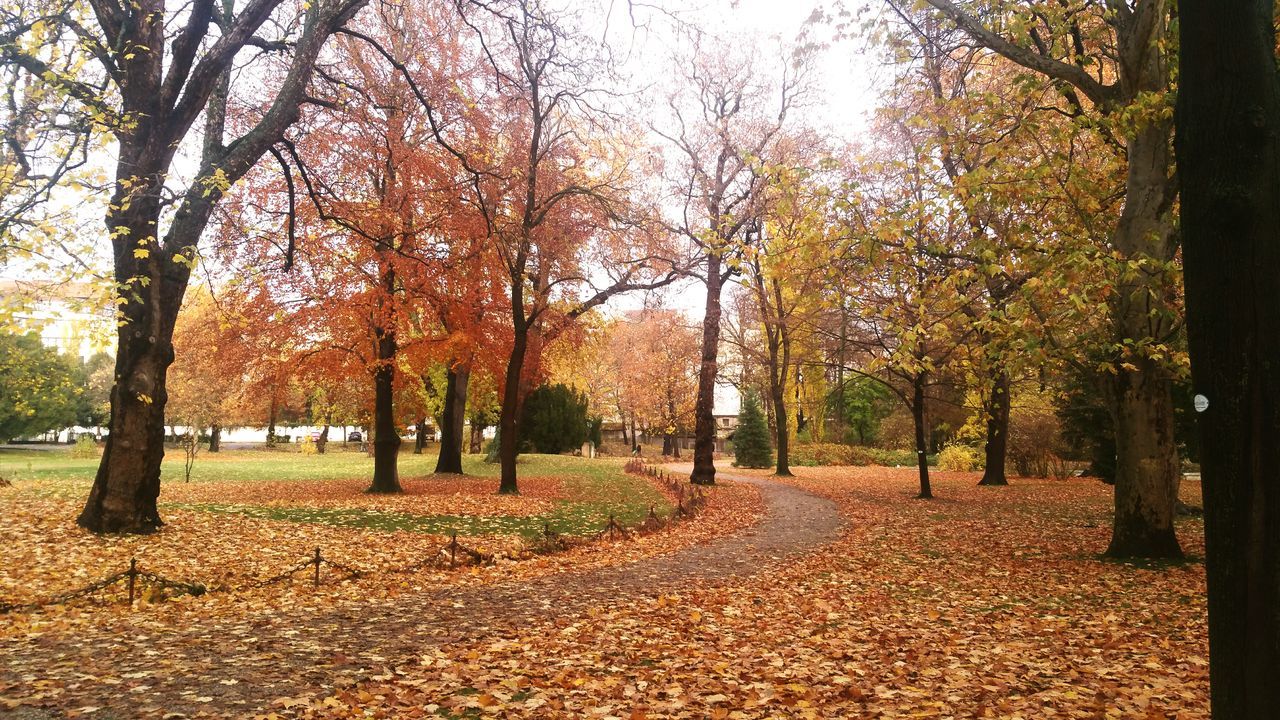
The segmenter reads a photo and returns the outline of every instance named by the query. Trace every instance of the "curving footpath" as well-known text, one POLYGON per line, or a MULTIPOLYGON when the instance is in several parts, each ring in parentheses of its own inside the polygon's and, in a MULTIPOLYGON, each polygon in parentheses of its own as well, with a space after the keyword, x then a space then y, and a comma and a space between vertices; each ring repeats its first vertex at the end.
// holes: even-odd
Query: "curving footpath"
MULTIPOLYGON (((399 659, 417 657, 424 647, 487 636, 504 627, 526 628, 551 619, 569 619, 599 606, 626 602, 627 598, 688 589, 692 585, 731 585, 764 571, 785 558, 812 550, 836 538, 843 523, 833 502, 765 478, 718 472, 717 478, 756 485, 765 503, 766 517, 745 532, 666 555, 612 567, 557 574, 532 580, 475 587, 447 588, 436 593, 368 603, 348 602, 312 615, 286 611, 268 612, 159 633, 154 627, 136 627, 129 620, 79 636, 54 633, 0 646, 0 687, 38 683, 63 687, 54 702, 65 711, 94 706, 93 718, 176 717, 241 717, 263 711, 277 698, 329 691, 337 680, 362 679, 399 659), (127 677, 135 687, 126 692, 118 679, 127 677), (104 680, 97 668, 108 668, 113 678, 104 680)), ((0 717, 27 720, 62 717, 62 713, 22 706, 7 712, 0 702, 0 717)))

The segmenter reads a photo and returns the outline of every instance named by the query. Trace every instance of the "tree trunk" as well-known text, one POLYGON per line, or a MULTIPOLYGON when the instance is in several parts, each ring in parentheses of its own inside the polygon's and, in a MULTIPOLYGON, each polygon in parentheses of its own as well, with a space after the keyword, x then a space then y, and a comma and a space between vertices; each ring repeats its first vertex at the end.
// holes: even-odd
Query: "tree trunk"
POLYGON ((415 440, 413 453, 416 455, 422 455, 425 444, 425 427, 427 418, 421 417, 415 421, 415 440))
POLYGON ((505 384, 499 422, 499 457, 501 468, 501 476, 499 494, 519 494, 516 469, 519 438, 519 418, 522 400, 522 373, 528 342, 529 329, 523 320, 523 306, 512 313, 519 317, 516 324, 512 348, 505 376, 505 384))
POLYGON ((469 452, 472 454, 478 454, 482 452, 483 440, 483 433, 484 427, 473 417, 470 424, 470 441, 469 452))
POLYGON ((469 382, 469 369, 457 364, 449 369, 442 413, 440 450, 435 473, 446 473, 463 474, 462 459, 462 450, 466 405, 467 389, 469 382))
POLYGON ((176 287, 166 281, 154 281, 145 289, 143 302, 129 302, 120 307, 126 321, 118 328, 118 351, 115 368, 116 382, 111 392, 110 430, 93 486, 77 522, 82 527, 97 533, 150 533, 163 525, 157 509, 165 435, 164 410, 167 399, 165 384, 167 369, 175 358, 170 340, 186 283, 176 287))
MULTIPOLYGON (((389 316, 379 319, 379 327, 374 328, 377 350, 377 366, 374 373, 375 399, 372 448, 374 460, 373 482, 366 492, 373 493, 403 493, 398 476, 398 454, 401 441, 395 427, 394 404, 394 388, 395 360, 398 349, 396 332, 393 325, 395 318, 389 316)), ((385 294, 384 303, 391 303, 390 298, 395 289, 395 272, 388 269, 383 271, 382 283, 385 294)))
POLYGON ((326 450, 330 428, 329 424, 325 424, 322 429, 318 437, 316 444, 316 449, 318 454, 324 454, 326 450))
MULTIPOLYGON (((1175 440, 1170 371, 1160 363, 1138 356, 1121 358, 1109 392, 1116 420, 1117 462, 1113 535, 1107 554, 1114 557, 1178 558, 1182 556, 1173 528, 1180 472, 1175 440)), ((1146 259, 1156 266, 1172 258, 1167 245, 1171 230, 1163 193, 1169 166, 1168 129, 1160 124, 1149 124, 1130 139, 1126 203, 1113 241, 1120 252, 1129 260, 1146 259)), ((1118 339, 1161 338, 1171 332, 1171 307, 1177 303, 1159 269, 1142 269, 1118 283, 1109 307, 1118 339)))
POLYGON ((1007 371, 1002 367, 993 372, 991 393, 983 408, 986 418, 985 469, 979 485, 988 486, 1000 486, 1007 485, 1006 468, 1010 411, 1010 379, 1007 371))
POLYGON ((927 456, 925 398, 924 390, 926 377, 924 373, 916 373, 913 383, 913 392, 911 408, 914 423, 915 435, 915 443, 919 473, 920 491, 917 497, 921 499, 932 499, 927 456))
POLYGON ((665 457, 669 457, 673 455, 674 449, 673 437, 671 433, 665 433, 663 436, 663 440, 662 455, 665 457))
POLYGON ((791 476, 792 474, 789 468, 789 430, 788 415, 785 402, 785 389, 783 380, 778 377, 782 374, 775 370, 771 370, 770 387, 773 403, 776 409, 776 455, 775 474, 779 476, 791 476))
POLYGON ((215 423, 211 425, 208 451, 211 453, 216 453, 220 451, 221 431, 222 429, 220 425, 215 423))
POLYGON ((715 481, 714 457, 716 441, 716 431, 714 413, 714 395, 717 373, 717 362, 721 315, 721 259, 714 251, 708 253, 706 274, 707 296, 705 306, 700 368, 695 413, 694 449, 693 456, 694 465, 690 478, 692 484, 713 485, 715 481))
POLYGON ((640 435, 637 430, 636 417, 634 412, 631 417, 631 432, 635 447, 637 451, 641 450, 640 445, 640 435))
POLYGON ((1276 70, 1271 0, 1185 1, 1179 3, 1182 63, 1177 112, 1177 159, 1182 181, 1182 219, 1188 335, 1194 389, 1209 402, 1198 418, 1202 440, 1201 467, 1205 516, 1211 711, 1214 718, 1261 720, 1273 718, 1280 705, 1280 463, 1280 313, 1276 303, 1280 290, 1280 176, 1280 79, 1276 70))

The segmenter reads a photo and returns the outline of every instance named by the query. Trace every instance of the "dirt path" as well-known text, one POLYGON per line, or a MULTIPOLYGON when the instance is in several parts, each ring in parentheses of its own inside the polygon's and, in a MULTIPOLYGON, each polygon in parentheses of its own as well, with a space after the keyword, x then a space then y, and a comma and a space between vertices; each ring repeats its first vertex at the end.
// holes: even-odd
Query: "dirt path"
POLYGON ((338 682, 375 675, 429 646, 506 633, 508 628, 528 629, 578 616, 592 607, 628 602, 628 598, 681 591, 695 584, 737 584, 789 556, 805 552, 835 538, 842 523, 834 503, 767 479, 721 473, 718 478, 757 485, 766 505, 766 518, 746 532, 672 554, 613 567, 554 575, 530 581, 448 589, 426 596, 403 596, 392 601, 347 602, 304 615, 296 608, 255 612, 180 628, 161 629, 127 620, 83 634, 48 633, 39 637, 0 644, 0 698, 54 692, 40 703, 55 711, 25 706, 6 712, 0 701, 0 718, 51 718, 92 706, 94 718, 177 717, 242 717, 267 708, 282 697, 326 693, 338 682))

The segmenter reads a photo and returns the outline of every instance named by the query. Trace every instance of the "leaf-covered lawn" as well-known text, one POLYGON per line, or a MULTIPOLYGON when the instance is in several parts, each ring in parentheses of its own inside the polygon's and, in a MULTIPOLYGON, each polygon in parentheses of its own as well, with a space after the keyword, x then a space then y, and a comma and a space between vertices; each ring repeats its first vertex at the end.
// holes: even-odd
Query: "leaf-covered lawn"
MULTIPOLYGON (((37 601, 83 586, 127 567, 135 556, 141 569, 176 580, 198 582, 210 587, 238 588, 279 574, 322 548, 324 556, 375 574, 357 583, 341 583, 342 593, 354 585, 374 597, 406 578, 382 574, 436 555, 455 531, 466 545, 488 554, 518 555, 547 526, 562 534, 590 535, 604 528, 611 514, 623 525, 636 526, 653 508, 665 518, 673 504, 661 488, 645 478, 623 473, 621 461, 526 455, 520 463, 522 496, 497 496, 496 467, 468 458, 465 468, 472 476, 412 476, 415 471, 434 468, 435 458, 401 456, 405 496, 366 495, 371 462, 353 452, 320 456, 246 451, 220 454, 204 475, 188 484, 169 477, 162 487, 161 513, 168 525, 152 536, 95 536, 73 524, 92 480, 92 461, 76 461, 59 452, 0 453, 6 466, 24 465, 11 486, 0 491, 0 602, 17 604, 37 601), (351 471, 366 475, 332 480, 351 471)), ((665 552, 686 543, 729 532, 752 521, 758 511, 758 498, 744 490, 725 499, 700 522, 634 543, 613 553, 617 560, 665 552)), ((584 548, 555 557, 484 568, 480 580, 504 579, 611 560, 597 548, 584 548)), ((438 586, 462 580, 456 574, 427 572, 415 574, 413 583, 438 586)), ((116 587, 105 599, 118 601, 122 588, 116 587)), ((278 587, 257 593, 262 598, 281 591, 278 587)), ((103 610, 92 603, 84 603, 91 614, 103 610)))
MULTIPOLYGON (((517 497, 496 495, 498 467, 471 455, 465 458, 466 477, 432 475, 435 456, 402 454, 399 468, 406 494, 394 496, 365 494, 372 472, 372 460, 361 453, 336 451, 317 456, 285 451, 227 451, 199 456, 190 483, 184 481, 181 453, 168 452, 165 463, 160 504, 162 515, 173 510, 245 515, 260 519, 318 523, 344 527, 440 534, 534 536, 548 527, 563 534, 586 535, 604 528, 612 514, 623 525, 639 524, 651 510, 666 515, 673 504, 649 482, 623 473, 619 460, 529 455, 519 463, 521 495, 517 497)), ((78 501, 86 497, 97 465, 93 459, 76 459, 60 451, 0 451, 0 474, 13 479, 21 497, 49 497, 78 501)))
MULTIPOLYGON (((376 716, 701 718, 834 717, 933 718, 1207 718, 1207 652, 1203 567, 1198 563, 1152 565, 1101 560, 1109 535, 1111 489, 1093 480, 1047 481, 1018 480, 1009 488, 976 488, 977 475, 940 473, 934 478, 937 501, 914 501, 914 471, 879 468, 801 468, 792 483, 836 500, 851 526, 839 541, 799 562, 722 587, 692 587, 679 594, 632 598, 581 617, 556 617, 536 627, 494 627, 488 635, 432 649, 420 658, 372 680, 289 709, 310 717, 376 716)), ((1179 522, 1179 537, 1192 559, 1203 553, 1202 523, 1188 518, 1179 522)), ((1198 482, 1183 487, 1186 500, 1198 505, 1198 482)))

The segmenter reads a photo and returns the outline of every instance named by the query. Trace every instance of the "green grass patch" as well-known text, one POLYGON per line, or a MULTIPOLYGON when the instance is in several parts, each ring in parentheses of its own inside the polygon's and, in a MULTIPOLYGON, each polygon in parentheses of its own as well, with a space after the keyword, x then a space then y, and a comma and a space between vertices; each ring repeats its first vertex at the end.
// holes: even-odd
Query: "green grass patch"
MULTIPOLYGON (((642 478, 625 474, 620 461, 547 455, 522 455, 518 467, 520 477, 551 476, 559 479, 566 499, 557 501, 553 510, 532 517, 421 515, 356 507, 345 508, 214 503, 165 503, 162 487, 183 481, 183 459, 180 453, 169 451, 162 469, 161 508, 239 514, 262 519, 317 523, 345 527, 460 535, 505 534, 535 536, 548 525, 557 532, 581 536, 603 530, 611 514, 623 525, 640 524, 653 506, 665 514, 671 507, 663 495, 642 478)), ((296 452, 226 451, 198 457, 192 475, 192 484, 232 484, 252 482, 299 482, 371 478, 374 461, 362 453, 346 452, 306 455, 296 452)), ((0 475, 14 480, 22 493, 79 500, 87 495, 97 468, 97 459, 74 459, 67 450, 0 451, 0 475)), ((400 454, 399 474, 406 479, 431 475, 436 463, 435 455, 400 454)), ((497 490, 500 466, 483 462, 480 455, 464 456, 464 470, 471 476, 493 479, 493 492, 497 490)))

